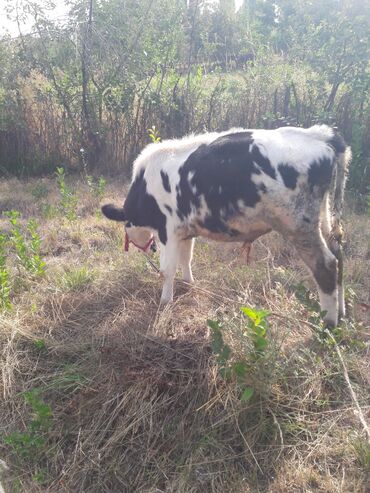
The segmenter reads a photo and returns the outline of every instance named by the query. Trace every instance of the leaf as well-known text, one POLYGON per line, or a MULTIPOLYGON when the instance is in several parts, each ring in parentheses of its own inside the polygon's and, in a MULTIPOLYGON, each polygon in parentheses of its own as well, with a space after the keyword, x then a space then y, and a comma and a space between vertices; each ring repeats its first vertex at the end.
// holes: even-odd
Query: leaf
POLYGON ((260 351, 264 350, 268 343, 267 339, 259 338, 254 341, 255 350, 260 351))
POLYGON ((246 402, 250 400, 254 393, 254 389, 250 387, 246 387, 248 388, 245 388, 240 398, 240 399, 242 402, 246 402))
POLYGON ((207 324, 211 329, 218 330, 216 329, 220 330, 220 325, 218 321, 216 321, 208 319, 207 322, 207 324))
POLYGON ((248 307, 242 307, 241 310, 255 325, 260 325, 266 318, 270 313, 269 311, 265 310, 255 310, 248 307))
POLYGON ((243 362, 237 362, 233 364, 233 370, 237 377, 245 377, 247 371, 247 367, 245 363, 243 362))

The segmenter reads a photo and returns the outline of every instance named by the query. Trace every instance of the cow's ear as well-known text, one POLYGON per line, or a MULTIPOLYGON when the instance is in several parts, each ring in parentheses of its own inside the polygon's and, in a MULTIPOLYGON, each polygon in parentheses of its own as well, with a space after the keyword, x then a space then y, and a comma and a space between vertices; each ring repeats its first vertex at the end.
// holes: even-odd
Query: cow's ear
POLYGON ((115 205, 111 204, 107 204, 103 206, 102 207, 102 213, 109 219, 117 221, 124 221, 126 220, 123 208, 116 207, 115 205))

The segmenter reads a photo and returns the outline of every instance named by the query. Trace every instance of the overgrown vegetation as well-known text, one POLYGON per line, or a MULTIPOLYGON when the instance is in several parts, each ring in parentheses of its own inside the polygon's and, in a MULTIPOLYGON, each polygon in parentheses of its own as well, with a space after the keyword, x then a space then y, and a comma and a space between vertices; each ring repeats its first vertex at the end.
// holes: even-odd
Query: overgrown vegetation
POLYGON ((7 4, 8 14, 20 22, 26 14, 34 19, 32 33, 20 32, 17 38, 0 38, 0 172, 8 178, 0 181, 0 484, 8 492, 75 491, 94 493, 131 492, 294 493, 300 492, 367 493, 370 475, 369 420, 370 413, 369 344, 370 283, 369 246, 363 235, 369 228, 368 204, 357 196, 368 191, 370 114, 369 19, 366 2, 329 0, 309 2, 246 0, 236 14, 232 0, 73 1, 63 23, 49 19, 47 2, 25 1, 7 4), (325 331, 313 283, 285 241, 273 233, 253 243, 251 266, 243 264, 234 245, 198 241, 194 251, 195 286, 176 285, 175 304, 158 309, 162 281, 145 258, 133 249, 123 255, 121 226, 105 220, 98 211, 101 198, 122 201, 122 183, 111 183, 106 172, 129 172, 133 159, 146 143, 206 130, 219 130, 234 126, 273 128, 282 125, 310 125, 319 122, 337 125, 352 146, 353 154, 345 221, 345 280, 348 317, 332 332, 325 331), (17 180, 39 174, 50 174, 42 179, 17 180))
MULTIPOLYGON (((68 221, 59 209, 62 193, 55 177, 25 186, 16 180, 0 182, 0 195, 10 211, 20 204, 19 213, 11 214, 29 252, 30 237, 27 228, 31 216, 37 219, 40 254, 45 265, 44 275, 36 276, 24 268, 12 239, 14 226, 6 215, 1 218, 0 267, 7 270, 9 291, 3 290, 0 317, 1 390, 0 413, 0 455, 9 468, 1 478, 6 491, 34 492, 55 490, 100 492, 125 491, 191 491, 289 493, 312 491, 367 493, 370 447, 337 352, 339 350, 363 417, 368 421, 370 408, 368 358, 369 287, 368 246, 361 238, 370 218, 347 210, 346 224, 345 267, 349 317, 329 337, 324 330, 313 284, 291 250, 279 236, 269 235, 253 244, 252 264, 247 266, 238 259, 237 246, 198 241, 194 253, 195 286, 186 289, 179 282, 174 304, 158 311, 162 281, 139 252, 122 253, 122 229, 96 214, 97 203, 85 178, 71 185, 67 176, 64 183, 78 198, 75 212, 79 221, 68 221), (56 212, 49 218, 45 218, 41 204, 47 204, 56 212), (42 195, 35 201, 35 189, 42 195)), ((109 197, 121 199, 121 185, 108 182, 104 193, 109 197)))
POLYGON ((56 179, 61 198, 59 206, 59 212, 69 221, 75 221, 77 218, 77 197, 71 187, 66 184, 65 175, 65 169, 59 166, 56 170, 56 179))
POLYGON ((64 22, 50 20, 47 3, 24 0, 19 4, 8 3, 8 13, 13 19, 32 18, 34 23, 31 33, 21 31, 17 38, 2 37, 0 41, 0 96, 1 126, 0 171, 20 176, 44 173, 64 166, 101 173, 122 170, 128 172, 133 159, 147 142, 147 128, 158 129, 163 139, 206 130, 219 130, 234 126, 269 128, 289 124, 307 126, 319 122, 337 125, 354 150, 349 185, 365 194, 370 159, 369 62, 370 17, 367 2, 331 0, 307 2, 248 0, 235 12, 233 0, 197 0, 109 1, 73 0, 64 22))

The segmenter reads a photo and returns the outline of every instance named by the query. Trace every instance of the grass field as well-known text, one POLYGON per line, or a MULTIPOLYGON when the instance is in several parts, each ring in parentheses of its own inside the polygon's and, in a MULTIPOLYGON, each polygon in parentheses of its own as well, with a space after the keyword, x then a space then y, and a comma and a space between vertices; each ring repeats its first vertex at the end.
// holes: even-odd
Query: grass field
POLYGON ((132 248, 126 255, 123 251, 122 227, 105 219, 98 213, 100 199, 122 201, 124 189, 118 182, 93 186, 84 182, 66 183, 64 193, 52 178, 24 183, 16 180, 0 181, 0 211, 18 210, 22 214, 13 225, 7 216, 0 218, 4 255, 2 296, 4 308, 0 315, 1 372, 0 433, 0 457, 4 462, 1 481, 6 492, 32 492, 249 493, 368 493, 370 481, 370 447, 363 418, 370 422, 370 340, 369 325, 370 286, 369 217, 347 204, 346 219, 345 269, 349 318, 333 333, 336 343, 324 332, 315 310, 315 286, 291 247, 277 234, 269 234, 253 244, 251 264, 247 266, 239 254, 240 245, 228 245, 197 240, 193 263, 196 285, 190 288, 177 282, 175 302, 164 308, 158 307, 162 281, 142 254, 132 248), (240 312, 241 307, 270 311, 268 317, 251 311, 254 322, 240 312), (36 218, 41 244, 27 225, 30 218, 36 218), (35 261, 31 266, 22 261, 22 250, 35 261), (360 405, 360 414, 351 395, 351 387, 360 405))

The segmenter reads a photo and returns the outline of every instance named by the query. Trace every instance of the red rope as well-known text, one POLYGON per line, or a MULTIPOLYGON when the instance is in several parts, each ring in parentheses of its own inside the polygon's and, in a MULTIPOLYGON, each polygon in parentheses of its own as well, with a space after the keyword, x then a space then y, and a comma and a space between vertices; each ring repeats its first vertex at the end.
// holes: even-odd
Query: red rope
POLYGON ((131 243, 136 247, 144 252, 151 246, 154 241, 154 237, 152 236, 149 240, 144 246, 140 246, 138 245, 133 241, 129 239, 127 232, 126 231, 125 238, 125 243, 124 248, 125 252, 128 252, 129 248, 129 244, 131 243))

